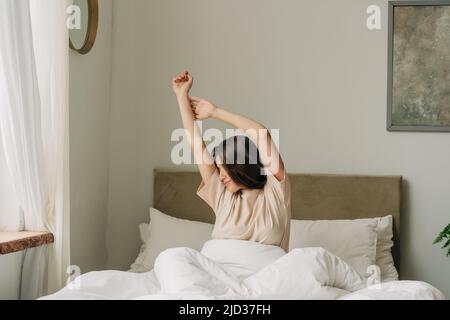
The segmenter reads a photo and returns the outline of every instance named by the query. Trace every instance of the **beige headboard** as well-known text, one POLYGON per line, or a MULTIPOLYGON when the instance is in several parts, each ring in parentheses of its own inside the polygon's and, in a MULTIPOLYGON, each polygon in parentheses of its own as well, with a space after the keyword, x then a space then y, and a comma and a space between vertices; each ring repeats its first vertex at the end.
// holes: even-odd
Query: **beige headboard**
MULTIPOLYGON (((323 220, 346 219, 369 218, 393 215, 394 219, 394 243, 393 254, 397 268, 399 268, 399 247, 402 176, 333 175, 323 174, 289 174, 291 183, 292 219, 309 220, 323 220)), ((214 223, 214 212, 195 193, 201 181, 201 177, 198 172, 177 172, 165 170, 154 170, 154 207, 159 210, 175 217, 205 222, 214 223)))

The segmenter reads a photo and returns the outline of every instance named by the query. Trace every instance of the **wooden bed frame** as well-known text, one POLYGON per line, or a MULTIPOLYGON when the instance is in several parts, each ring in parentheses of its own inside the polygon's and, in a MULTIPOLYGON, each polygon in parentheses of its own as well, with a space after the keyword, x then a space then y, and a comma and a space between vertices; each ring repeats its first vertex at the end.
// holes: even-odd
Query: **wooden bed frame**
MULTIPOLYGON (((291 193, 292 219, 307 220, 325 220, 371 218, 380 217, 390 215, 394 216, 394 247, 392 251, 396 267, 399 271, 400 259, 399 248, 402 176, 335 175, 327 174, 289 174, 291 185, 291 193)), ((159 210, 174 217, 210 223, 214 223, 214 214, 210 207, 195 195, 201 180, 199 172, 181 172, 155 169, 154 174, 154 207, 159 210)))

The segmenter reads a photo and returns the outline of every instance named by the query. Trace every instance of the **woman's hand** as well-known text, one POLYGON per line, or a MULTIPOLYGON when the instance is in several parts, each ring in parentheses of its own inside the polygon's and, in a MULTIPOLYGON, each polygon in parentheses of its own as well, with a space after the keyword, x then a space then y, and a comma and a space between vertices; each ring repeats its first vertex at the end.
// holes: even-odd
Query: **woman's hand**
POLYGON ((186 95, 188 94, 192 87, 193 82, 193 78, 186 69, 185 71, 172 79, 172 84, 174 93, 178 96, 177 97, 181 96, 186 95))
POLYGON ((196 97, 190 97, 191 106, 196 120, 203 120, 208 119, 213 117, 214 113, 217 109, 217 106, 212 103, 212 102, 196 97))

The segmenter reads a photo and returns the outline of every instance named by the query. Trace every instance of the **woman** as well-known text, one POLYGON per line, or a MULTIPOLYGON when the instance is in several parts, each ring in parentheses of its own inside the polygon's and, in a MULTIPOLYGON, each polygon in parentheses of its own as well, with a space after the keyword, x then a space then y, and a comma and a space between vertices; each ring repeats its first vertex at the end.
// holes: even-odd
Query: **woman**
POLYGON ((172 79, 172 83, 179 105, 183 124, 202 178, 197 194, 215 211, 216 219, 211 240, 206 242, 200 252, 184 247, 167 249, 159 254, 154 265, 154 272, 163 293, 176 295, 180 298, 197 296, 218 299, 235 297, 275 299, 282 298, 308 297, 335 298, 342 294, 342 290, 333 287, 351 290, 363 286, 362 278, 337 257, 320 248, 296 248, 288 253, 291 212, 290 184, 281 158, 266 127, 243 116, 226 111, 203 99, 188 96, 194 80, 189 72, 185 72, 172 79), (194 120, 210 119, 220 120, 242 130, 255 142, 256 146, 248 138, 232 137, 215 148, 211 156, 207 150, 194 120))
POLYGON ((214 210, 216 217, 212 239, 232 239, 247 240, 281 247, 288 252, 291 213, 290 198, 290 184, 280 155, 267 129, 259 123, 240 115, 221 109, 209 101, 188 95, 193 85, 193 78, 188 71, 184 72, 173 79, 172 83, 178 102, 183 124, 188 136, 202 179, 197 194, 214 210), (204 120, 209 118, 222 121, 244 131, 257 145, 256 147, 248 137, 236 136, 224 141, 215 148, 212 157, 208 152, 194 120, 204 120))

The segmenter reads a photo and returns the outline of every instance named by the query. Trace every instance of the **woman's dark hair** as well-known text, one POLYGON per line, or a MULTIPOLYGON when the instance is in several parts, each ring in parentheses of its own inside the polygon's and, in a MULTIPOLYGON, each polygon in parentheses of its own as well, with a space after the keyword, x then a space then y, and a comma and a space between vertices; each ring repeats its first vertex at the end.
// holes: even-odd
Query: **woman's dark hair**
POLYGON ((212 155, 216 163, 221 163, 233 181, 240 184, 249 189, 262 189, 267 181, 267 177, 264 173, 264 167, 260 160, 259 152, 255 144, 247 136, 239 135, 238 136, 234 136, 223 141, 213 149, 212 155))

